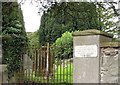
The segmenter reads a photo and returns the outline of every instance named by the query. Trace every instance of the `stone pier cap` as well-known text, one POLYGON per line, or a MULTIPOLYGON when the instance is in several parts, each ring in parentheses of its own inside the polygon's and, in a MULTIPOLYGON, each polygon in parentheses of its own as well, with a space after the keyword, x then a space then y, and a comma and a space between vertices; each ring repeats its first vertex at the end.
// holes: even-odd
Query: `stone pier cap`
POLYGON ((120 42, 104 42, 100 44, 100 47, 112 47, 117 48, 115 47, 120 47, 120 42))
POLYGON ((113 38, 113 35, 109 33, 104 32, 99 30, 93 29, 88 29, 90 30, 78 31, 73 32, 73 34, 71 35, 76 36, 82 36, 95 35, 101 35, 106 36, 112 38, 113 38))

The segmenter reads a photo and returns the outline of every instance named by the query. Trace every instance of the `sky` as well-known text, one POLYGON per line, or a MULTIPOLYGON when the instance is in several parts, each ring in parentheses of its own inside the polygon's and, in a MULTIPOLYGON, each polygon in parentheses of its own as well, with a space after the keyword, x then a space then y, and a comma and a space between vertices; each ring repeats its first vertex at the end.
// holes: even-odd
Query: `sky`
MULTIPOLYGON (((36 7, 36 4, 32 4, 29 2, 25 2, 22 6, 21 4, 21 8, 23 12, 23 17, 24 19, 26 32, 34 32, 38 30, 40 25, 41 15, 38 14, 38 7, 36 7)), ((30 0, 26 0, 28 1, 30 0)))

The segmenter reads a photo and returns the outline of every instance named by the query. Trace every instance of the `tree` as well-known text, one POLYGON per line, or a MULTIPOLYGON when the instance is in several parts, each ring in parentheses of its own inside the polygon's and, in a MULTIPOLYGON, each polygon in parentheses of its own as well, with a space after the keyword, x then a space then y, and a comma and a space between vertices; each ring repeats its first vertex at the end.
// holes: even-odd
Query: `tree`
MULTIPOLYGON (((76 2, 74 1, 79 2, 79 0, 30 0, 30 2, 31 4, 36 3, 39 5, 36 6, 39 6, 39 12, 44 11, 50 8, 51 6, 52 5, 56 3, 57 1, 57 3, 66 2, 76 2), (39 3, 40 3, 41 4, 39 4, 39 3), (41 7, 41 5, 42 5, 42 6, 41 7)), ((120 10, 119 8, 116 8, 116 5, 119 5, 120 1, 120 0, 111 2, 112 1, 108 1, 100 2, 96 0, 95 1, 94 3, 98 5, 98 6, 103 8, 106 9, 107 9, 106 6, 107 5, 109 9, 113 9, 114 13, 116 16, 120 16, 119 10, 120 10)), ((27 0, 21 0, 20 3, 24 4, 27 0)), ((87 0, 84 2, 93 2, 91 0, 87 0)))
MULTIPOLYGON (((62 4, 62 2, 66 2, 64 3, 70 2, 74 2, 74 0, 63 0, 65 1, 61 0, 30 0, 31 5, 32 4, 36 3, 39 5, 36 5, 40 8, 39 9, 38 13, 40 13, 44 11, 46 12, 47 10, 51 9, 52 6, 57 4, 58 5, 62 4)), ((119 10, 120 10, 118 6, 120 2, 119 0, 118 1, 110 2, 112 1, 100 2, 96 0, 94 1, 96 2, 92 2, 100 8, 104 9, 104 11, 107 10, 112 10, 113 13, 111 13, 115 15, 113 16, 120 17, 120 13, 119 10)), ((108 22, 106 23, 107 27, 106 25, 107 29, 109 26, 111 27, 115 26, 113 27, 115 28, 112 28, 112 31, 111 28, 110 28, 106 31, 108 32, 109 29, 109 33, 111 31, 111 33, 114 33, 115 35, 119 35, 120 33, 119 27, 120 28, 118 24, 119 24, 119 21, 115 23, 117 24, 115 25, 114 22, 110 22, 112 23, 109 22, 109 25, 108 27, 108 22)), ((103 29, 105 32, 106 27, 105 29, 105 26, 102 25, 105 25, 105 21, 103 24, 103 22, 99 22, 99 26, 98 27, 100 26, 102 31, 103 29)), ((26 0, 21 0, 20 4, 21 2, 22 4, 26 2, 26 0)), ((89 1, 85 1, 85 2, 89 2, 92 0, 87 0, 89 1)), ((79 2, 79 0, 75 0, 78 2, 79 2)))
POLYGON ((116 6, 120 5, 119 4, 120 1, 114 2, 108 2, 110 1, 103 3, 105 2, 97 2, 96 4, 100 7, 104 9, 112 9, 114 13, 116 16, 120 16, 119 9, 120 11, 119 7, 117 8, 116 6))
POLYGON ((39 36, 38 31, 34 32, 29 32, 31 33, 27 32, 28 41, 28 45, 29 49, 38 48, 39 48, 40 44, 39 43, 39 36))
POLYGON ((44 13, 41 20, 41 25, 39 29, 40 39, 39 41, 43 44, 43 43, 48 42, 52 43, 65 32, 68 31, 72 32, 73 31, 78 30, 82 30, 95 28, 100 29, 98 18, 96 10, 96 5, 95 7, 94 3, 79 3, 73 2, 65 3, 67 2, 63 2, 61 3, 57 3, 51 6, 51 8, 47 10, 47 13, 44 12, 44 13))
MULTIPOLYGON (((66 2, 66 0, 63 1, 63 0, 36 0, 34 1, 34 0, 30 0, 30 3, 32 3, 32 4, 37 3, 38 5, 37 6, 39 7, 39 10, 38 13, 40 13, 44 11, 46 12, 47 10, 51 9, 51 8, 53 5, 61 5, 62 4, 62 2, 68 3, 67 2, 74 2, 74 0, 67 0, 67 2, 66 2), (41 5, 43 5, 41 6, 41 5)), ((99 2, 99 1, 95 0, 95 2, 93 2, 94 4, 97 5, 99 8, 102 8, 105 11, 105 10, 112 10, 112 15, 116 16, 116 17, 120 17, 120 12, 119 11, 120 9, 119 8, 118 5, 119 5, 120 1, 109 2, 109 1, 106 1, 106 2, 99 2)), ((99 26, 98 27, 101 28, 101 30, 104 30, 105 31, 106 27, 108 28, 110 26, 110 28, 107 30, 107 33, 109 29, 109 32, 111 31, 111 33, 117 34, 118 35, 120 34, 120 31, 119 28, 120 28, 118 24, 119 24, 119 21, 118 22, 116 22, 116 24, 114 22, 108 22, 106 23, 107 26, 105 27, 105 22, 99 22, 99 26), (111 27, 113 27, 114 26, 114 28, 112 28, 112 30, 111 30, 111 27), (108 24, 110 25, 108 26, 108 24), (102 25, 102 24, 104 24, 102 25), (104 26, 103 25, 104 25, 104 26), (102 26, 103 26, 103 27, 102 26), (103 28, 104 27, 104 28, 103 28)), ((26 2, 26 0, 21 0, 22 5, 24 3, 26 2)), ((79 0, 76 1, 79 2, 79 0)), ((88 1, 85 1, 85 2, 88 2, 88 1)), ((99 20, 101 20, 100 18, 99 20)), ((90 0, 89 0, 90 3, 90 0)), ((111 12, 111 11, 108 11, 111 12)), ((110 16, 112 16, 110 15, 110 16)), ((57 7, 57 6, 56 7, 57 7)), ((107 19, 107 18, 106 18, 107 19)), ((110 19, 110 18, 109 19, 110 19)))
POLYGON ((113 9, 106 9, 102 7, 100 7, 98 6, 97 10, 100 21, 101 29, 102 31, 110 33, 116 36, 117 35, 120 33, 118 25, 118 21, 119 22, 117 18, 118 18, 114 12, 113 9))
POLYGON ((120 9, 119 7, 120 1, 120 0, 116 1, 118 2, 108 2, 110 1, 103 3, 105 2, 98 2, 94 4, 98 5, 99 8, 103 10, 101 11, 105 11, 103 12, 108 11, 105 13, 103 13, 101 18, 103 19, 102 23, 103 21, 103 27, 104 27, 103 31, 108 32, 113 34, 115 38, 115 40, 119 41, 120 36, 119 38, 120 34, 120 29, 119 20, 115 21, 114 22, 115 19, 113 18, 115 18, 119 19, 120 17, 120 11, 119 13, 120 9))
POLYGON ((20 70, 21 62, 22 64, 21 57, 23 53, 24 55, 27 46, 26 42, 27 40, 26 33, 25 31, 23 19, 21 10, 17 2, 3 2, 2 5, 2 19, 3 17, 2 21, 3 19, 2 24, 2 35, 4 35, 2 36, 7 35, 11 37, 10 41, 8 37, 8 39, 4 39, 3 37, 2 47, 3 53, 3 63, 7 64, 7 69, 8 79, 10 79, 13 75, 14 77, 14 74, 20 70))

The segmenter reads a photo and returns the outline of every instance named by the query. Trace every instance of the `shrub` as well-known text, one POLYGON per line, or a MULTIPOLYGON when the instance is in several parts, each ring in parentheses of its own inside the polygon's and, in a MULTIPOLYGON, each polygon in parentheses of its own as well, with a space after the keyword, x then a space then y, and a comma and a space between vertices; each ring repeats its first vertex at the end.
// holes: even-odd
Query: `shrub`
POLYGON ((60 38, 57 38, 57 39, 53 45, 53 49, 54 57, 60 59, 67 59, 72 57, 73 49, 73 40, 72 33, 68 32, 65 32, 65 34, 64 32, 60 38))

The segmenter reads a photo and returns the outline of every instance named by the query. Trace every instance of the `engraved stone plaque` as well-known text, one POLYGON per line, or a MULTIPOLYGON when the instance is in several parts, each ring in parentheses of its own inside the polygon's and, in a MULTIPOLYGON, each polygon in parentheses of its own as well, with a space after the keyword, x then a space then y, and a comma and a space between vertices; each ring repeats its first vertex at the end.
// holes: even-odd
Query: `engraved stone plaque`
POLYGON ((98 52, 97 49, 97 45, 82 45, 80 46, 75 46, 75 57, 97 57, 98 52))

